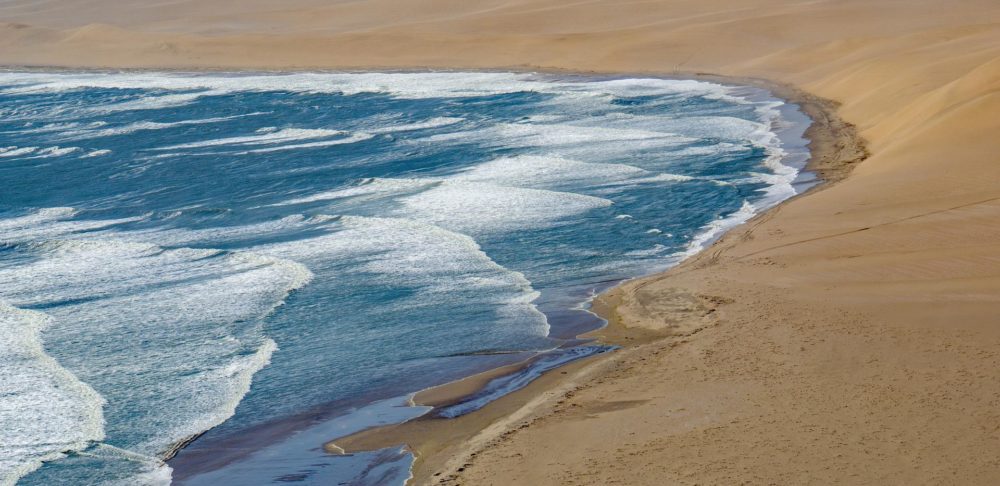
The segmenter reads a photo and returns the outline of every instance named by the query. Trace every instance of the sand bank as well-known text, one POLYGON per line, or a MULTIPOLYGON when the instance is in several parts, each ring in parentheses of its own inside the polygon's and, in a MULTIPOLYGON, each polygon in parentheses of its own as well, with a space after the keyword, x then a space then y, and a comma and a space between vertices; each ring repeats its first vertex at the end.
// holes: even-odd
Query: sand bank
POLYGON ((0 62, 10 64, 135 67, 226 68, 516 67, 662 74, 705 73, 771 79, 841 103, 837 113, 867 140, 871 155, 840 182, 792 201, 734 231, 709 250, 671 272, 628 284, 606 296, 612 317, 632 333, 691 334, 661 338, 596 361, 572 364, 560 385, 541 380, 475 423, 481 432, 453 451, 426 476, 461 484, 912 483, 993 484, 1000 482, 1000 164, 1000 5, 996 1, 848 0, 781 2, 775 0, 627 1, 593 0, 416 0, 241 2, 239 12, 220 0, 121 3, 104 0, 53 3, 17 0, 0 5, 0 62), (677 309, 699 309, 695 304, 712 306, 697 318, 676 315, 677 309))
MULTIPOLYGON (((443 419, 431 414, 405 423, 367 430, 331 441, 326 448, 334 453, 375 450, 406 442, 418 458, 413 469, 415 483, 458 479, 456 475, 444 476, 443 471, 468 468, 468 451, 482 450, 485 444, 510 435, 511 431, 532 424, 538 418, 532 412, 563 404, 581 389, 580 379, 607 373, 621 364, 622 355, 604 360, 594 357, 547 374, 527 388, 502 398, 479 412, 452 419, 443 419)), ((622 318, 617 309, 623 305, 621 290, 634 283, 628 283, 598 297, 594 302, 593 311, 608 321, 607 326, 579 337, 623 348, 619 353, 630 355, 660 345, 672 347, 714 322, 713 314, 721 304, 730 303, 723 297, 696 295, 681 289, 672 289, 657 295, 658 319, 636 326, 622 318)), ((788 86, 757 79, 697 76, 703 80, 761 87, 797 106, 813 120, 806 131, 811 157, 807 169, 817 174, 828 184, 844 179, 853 167, 868 155, 854 127, 835 116, 836 104, 788 86)), ((526 362, 503 367, 420 392, 414 398, 415 404, 446 407, 481 389, 494 377, 513 373, 526 366, 526 362)))

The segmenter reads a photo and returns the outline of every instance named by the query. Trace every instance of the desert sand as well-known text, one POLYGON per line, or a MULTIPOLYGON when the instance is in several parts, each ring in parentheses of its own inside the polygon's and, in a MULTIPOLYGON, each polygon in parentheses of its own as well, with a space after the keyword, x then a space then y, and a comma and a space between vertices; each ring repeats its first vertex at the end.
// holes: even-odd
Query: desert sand
POLYGON ((626 284, 601 299, 618 339, 634 343, 607 357, 573 365, 470 419, 466 428, 421 455, 415 481, 460 484, 999 484, 1000 466, 1000 4, 994 0, 840 0, 789 2, 770 0, 544 0, 198 1, 12 0, 0 4, 0 63, 11 65, 184 68, 515 68, 665 74, 702 73, 768 79, 840 103, 835 115, 856 127, 871 155, 857 163, 853 147, 828 146, 825 151, 855 167, 844 178, 784 204, 732 232, 707 251, 671 271, 626 284))

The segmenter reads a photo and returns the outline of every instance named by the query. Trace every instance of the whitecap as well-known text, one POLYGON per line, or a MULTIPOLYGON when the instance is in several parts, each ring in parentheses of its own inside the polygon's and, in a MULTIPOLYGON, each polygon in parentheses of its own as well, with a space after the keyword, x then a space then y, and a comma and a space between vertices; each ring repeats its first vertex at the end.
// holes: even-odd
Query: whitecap
POLYGON ((695 234, 682 251, 675 254, 675 258, 685 258, 693 256, 705 248, 723 235, 726 231, 747 221, 757 214, 758 208, 748 201, 743 201, 741 207, 736 211, 727 216, 718 218, 708 223, 701 228, 699 232, 695 234))
POLYGON ((83 150, 78 147, 62 147, 58 146, 46 147, 23 147, 9 146, 0 148, 0 158, 7 158, 23 156, 27 156, 34 159, 43 158, 57 157, 69 154, 83 150))
POLYGON ((100 150, 95 150, 87 153, 87 154, 81 156, 81 158, 87 158, 98 157, 110 154, 112 151, 108 149, 98 149, 100 150))
POLYGON ((576 193, 506 186, 487 183, 444 179, 419 178, 415 179, 372 179, 361 185, 291 200, 283 204, 329 201, 336 203, 332 208, 338 212, 350 211, 361 206, 388 215, 419 220, 462 233, 483 234, 549 226, 568 217, 614 204, 610 200, 576 193))
POLYGON ((482 129, 434 135, 424 138, 423 142, 434 143, 450 141, 475 142, 488 145, 497 145, 507 148, 552 148, 565 150, 570 149, 576 152, 585 151, 593 152, 596 145, 608 145, 611 141, 632 150, 656 147, 666 147, 680 145, 695 140, 670 133, 635 129, 598 127, 569 124, 549 124, 508 123, 493 125, 482 129))
POLYGON ((778 142, 771 131, 770 120, 754 121, 736 117, 715 115, 715 116, 686 117, 674 119, 665 119, 666 123, 661 122, 652 122, 653 126, 691 137, 702 139, 721 140, 732 143, 743 144, 747 142, 763 147, 770 146, 778 142))
POLYGON ((11 244, 20 243, 108 228, 119 225, 143 220, 147 215, 113 219, 76 220, 72 219, 79 213, 76 209, 69 207, 53 207, 40 209, 24 215, 0 219, 0 242, 11 244))
POLYGON ((536 188, 545 188, 565 186, 593 186, 653 176, 650 172, 629 165, 608 163, 590 163, 557 157, 526 155, 496 159, 470 167, 450 177, 454 181, 482 182, 510 186, 536 188))
POLYGON ((38 147, 23 147, 9 146, 0 148, 0 158, 4 158, 15 157, 24 155, 28 155, 38 150, 38 147))
POLYGON ((60 133, 58 140, 80 140, 112 136, 126 135, 141 131, 162 130, 177 127, 218 123, 240 118, 265 114, 262 112, 256 112, 245 114, 222 117, 214 117, 199 119, 183 120, 172 122, 140 121, 115 127, 103 128, 108 123, 102 122, 98 125, 92 125, 80 128, 68 127, 60 133))
POLYGON ((213 96, 226 94, 226 92, 221 90, 205 90, 187 93, 165 94, 150 96, 144 96, 137 99, 104 105, 96 107, 91 110, 96 112, 105 113, 124 111, 153 110, 178 107, 190 104, 205 96, 213 96))
POLYGON ((0 300, 0 395, 4 396, 0 404, 0 485, 14 485, 18 479, 40 467, 43 462, 58 459, 67 453, 85 448, 90 443, 104 438, 103 398, 92 388, 80 380, 44 351, 41 332, 52 324, 52 319, 42 313, 16 308, 0 300))
POLYGON ((204 96, 215 96, 238 92, 283 91, 299 93, 341 93, 348 95, 375 93, 406 99, 471 97, 524 92, 534 92, 560 96, 664 96, 671 95, 717 99, 746 103, 744 99, 733 94, 733 89, 720 84, 702 81, 647 78, 609 80, 605 81, 560 79, 532 74, 493 72, 385 73, 304 73, 282 74, 199 74, 177 73, 38 73, 22 72, 0 74, 0 82, 6 86, 0 94, 11 95, 46 92, 63 92, 87 88, 165 90, 168 94, 144 97, 103 107, 107 111, 159 108, 184 105, 204 96))
POLYGON ((427 190, 401 199, 403 208, 393 211, 407 216, 434 223, 446 228, 465 233, 490 233, 547 226, 559 220, 595 209, 613 205, 611 200, 573 193, 534 189, 509 187, 483 183, 446 181, 427 190))
POLYGON ((331 140, 293 144, 281 145, 238 152, 237 155, 241 155, 253 153, 265 153, 289 150, 295 150, 307 148, 316 148, 355 143, 371 139, 373 135, 361 133, 351 134, 345 137, 331 140))
POLYGON ((463 122, 465 119, 458 117, 435 117, 423 122, 418 122, 406 124, 396 125, 380 128, 372 128, 365 131, 374 134, 379 134, 403 132, 437 128, 454 125, 463 122))
POLYGON ((300 261, 319 268, 332 264, 342 265, 346 262, 358 262, 356 269, 387 286, 400 286, 417 289, 417 297, 410 300, 411 305, 431 305, 444 299, 451 299, 459 292, 475 292, 475 298, 465 304, 492 303, 506 326, 519 325, 521 332, 542 336, 549 332, 546 317, 531 304, 538 296, 531 283, 523 274, 508 269, 494 262, 471 237, 435 225, 409 219, 378 217, 343 216, 325 221, 310 220, 306 223, 330 223, 330 233, 312 238, 255 247, 253 251, 280 258, 300 261))
POLYGON ((57 157, 83 150, 80 147, 65 147, 56 146, 39 149, 32 154, 35 158, 57 157))
POLYGON ((16 305, 43 308, 54 319, 45 336, 50 351, 70 370, 101 393, 106 400, 107 433, 135 453, 150 456, 162 455, 179 443, 224 421, 233 414, 238 403, 249 389, 252 375, 267 364, 276 344, 261 333, 258 319, 283 303, 286 294, 308 283, 312 273, 297 263, 260 255, 188 248, 168 249, 150 244, 92 238, 87 240, 54 240, 17 244, 14 250, 33 257, 29 264, 0 268, 0 296, 16 305), (143 414, 135 415, 135 406, 142 406, 143 414))
POLYGON ((346 135, 346 132, 338 130, 318 129, 285 128, 280 130, 264 132, 256 135, 251 135, 214 139, 162 147, 155 149, 162 151, 235 145, 239 146, 254 145, 277 144, 307 139, 324 138, 346 135))

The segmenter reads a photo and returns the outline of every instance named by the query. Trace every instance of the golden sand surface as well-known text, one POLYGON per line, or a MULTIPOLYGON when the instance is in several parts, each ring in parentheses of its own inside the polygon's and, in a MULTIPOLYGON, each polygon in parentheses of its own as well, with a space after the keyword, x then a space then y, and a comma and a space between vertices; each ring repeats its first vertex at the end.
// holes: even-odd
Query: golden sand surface
MULTIPOLYGON (((622 337, 645 336, 608 357, 576 364, 485 410, 459 434, 420 455, 415 481, 455 484, 1000 484, 1000 3, 995 0, 619 0, 517 0, 221 1, 9 0, 0 4, 0 63, 11 65, 228 69, 235 68, 513 68, 663 74, 703 73, 767 79, 840 103, 835 115, 855 126, 871 154, 844 178, 782 205, 730 233, 710 249, 669 272, 629 283, 604 296, 602 303, 622 337)), ((831 144, 823 150, 838 160, 852 160, 853 147, 831 144)))

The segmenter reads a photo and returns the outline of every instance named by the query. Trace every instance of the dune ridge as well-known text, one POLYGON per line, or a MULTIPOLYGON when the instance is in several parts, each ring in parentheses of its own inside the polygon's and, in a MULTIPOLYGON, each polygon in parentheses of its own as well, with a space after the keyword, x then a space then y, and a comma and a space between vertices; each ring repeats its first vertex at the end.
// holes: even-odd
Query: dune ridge
POLYGON ((730 233, 712 248, 670 272, 623 285, 601 300, 625 334, 667 333, 593 363, 572 366, 550 389, 511 407, 506 419, 484 420, 474 440, 446 449, 447 460, 422 457, 416 481, 467 484, 688 484, 700 483, 996 484, 1000 478, 1000 242, 1000 5, 993 1, 820 0, 789 3, 772 0, 695 1, 525 0, 320 1, 246 2, 235 12, 218 0, 119 4, 105 0, 59 4, 17 0, 0 5, 0 64, 37 66, 214 69, 514 68, 662 74, 706 73, 773 80, 840 103, 836 112, 866 140, 870 156, 841 181, 788 202, 730 233))

